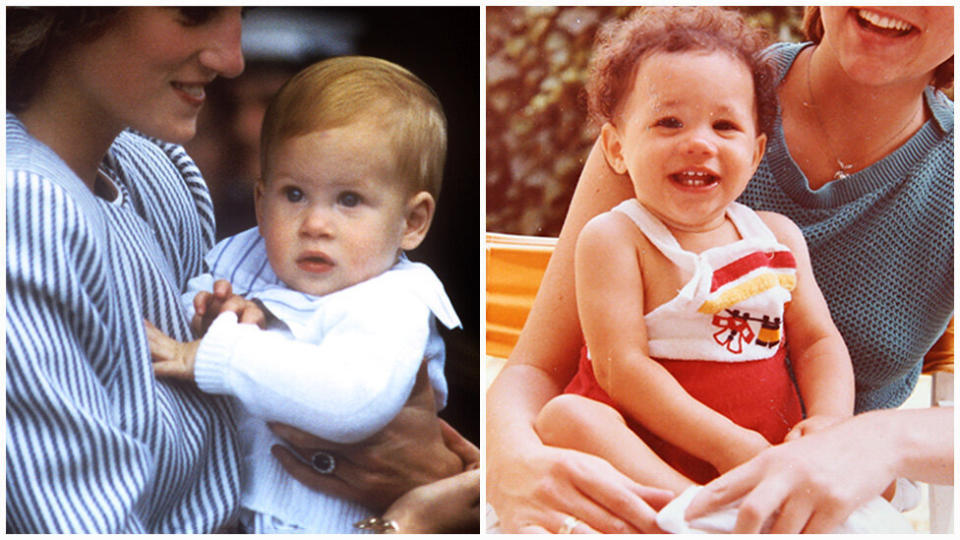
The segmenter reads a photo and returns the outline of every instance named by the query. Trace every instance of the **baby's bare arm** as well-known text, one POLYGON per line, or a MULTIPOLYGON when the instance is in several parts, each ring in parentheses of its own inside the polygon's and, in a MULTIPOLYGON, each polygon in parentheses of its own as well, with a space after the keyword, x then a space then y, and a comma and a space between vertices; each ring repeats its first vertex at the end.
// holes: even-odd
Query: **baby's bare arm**
POLYGON ((813 431, 824 428, 852 415, 854 403, 854 379, 851 360, 842 337, 831 319, 827 304, 815 280, 806 244, 801 232, 793 222, 783 216, 767 212, 760 212, 762 218, 781 242, 791 249, 797 262, 797 284, 784 315, 788 346, 799 389, 806 407, 808 419, 798 426, 798 430, 791 433, 791 439, 806 431, 813 431))
POLYGON ((575 259, 576 294, 579 313, 597 381, 624 412, 662 438, 725 471, 757 454, 770 445, 760 433, 742 427, 693 398, 662 365, 649 357, 644 316, 644 279, 659 279, 642 273, 638 244, 640 232, 624 216, 608 213, 589 222, 579 238, 575 259))

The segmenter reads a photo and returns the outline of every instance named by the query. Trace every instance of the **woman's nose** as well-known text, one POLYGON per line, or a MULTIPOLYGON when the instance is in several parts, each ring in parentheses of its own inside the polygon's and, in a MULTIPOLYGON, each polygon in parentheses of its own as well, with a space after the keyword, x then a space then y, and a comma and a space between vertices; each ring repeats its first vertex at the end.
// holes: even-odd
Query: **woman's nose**
POLYGON ((199 60, 202 65, 222 76, 229 78, 235 77, 241 74, 244 68, 244 62, 241 45, 242 23, 241 8, 223 8, 228 10, 212 28, 212 34, 208 45, 199 52, 199 60))

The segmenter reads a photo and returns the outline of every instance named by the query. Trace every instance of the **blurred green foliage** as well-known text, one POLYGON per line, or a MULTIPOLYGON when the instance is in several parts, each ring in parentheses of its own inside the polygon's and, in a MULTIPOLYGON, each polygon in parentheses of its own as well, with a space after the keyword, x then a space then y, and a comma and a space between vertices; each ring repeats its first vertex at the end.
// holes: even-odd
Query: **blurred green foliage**
MULTIPOLYGON (((547 236, 558 235, 580 171, 597 134, 596 127, 588 123, 583 88, 595 33, 604 21, 629 16, 632 7, 488 7, 486 21, 487 46, 486 86, 487 173, 486 214, 488 231, 547 236)), ((774 41, 800 41, 803 7, 738 7, 750 23, 767 29, 774 41)))

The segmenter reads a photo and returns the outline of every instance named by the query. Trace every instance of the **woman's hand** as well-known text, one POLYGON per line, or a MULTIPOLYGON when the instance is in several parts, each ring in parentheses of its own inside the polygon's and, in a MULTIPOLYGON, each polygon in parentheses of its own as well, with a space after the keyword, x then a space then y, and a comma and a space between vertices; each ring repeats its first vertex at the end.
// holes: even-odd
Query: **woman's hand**
POLYGON ((823 431, 849 418, 845 417, 829 415, 814 415, 796 424, 785 437, 784 441, 788 442, 813 433, 823 431))
MULTIPOLYGON (((339 444, 323 440, 286 425, 271 424, 272 431, 291 446, 292 450, 279 445, 273 447, 272 452, 288 472, 304 484, 319 491, 356 501, 377 511, 383 511, 402 495, 415 488, 462 472, 467 464, 459 454, 465 452, 462 444, 455 442, 452 449, 445 443, 451 436, 443 431, 441 421, 436 417, 433 393, 425 367, 422 367, 409 400, 401 411, 388 426, 369 439, 356 444, 339 444), (336 458, 336 467, 331 474, 320 474, 309 463, 312 456, 319 451, 329 452, 336 458)), ((479 457, 468 457, 475 462, 479 457)))
POLYGON ((480 469, 475 467, 464 472, 442 480, 413 489, 401 497, 389 507, 383 515, 383 519, 395 521, 399 533, 433 534, 438 533, 480 533, 480 469))
POLYGON ((228 311, 236 313, 239 323, 254 324, 263 328, 266 323, 266 316, 260 305, 241 296, 233 294, 231 284, 226 280, 220 279, 215 282, 212 292, 202 291, 196 294, 193 301, 195 313, 190 325, 196 335, 203 335, 219 314, 228 311))
POLYGON ((536 455, 526 455, 522 461, 514 460, 502 467, 488 484, 488 496, 497 512, 503 533, 557 533, 571 515, 581 522, 571 532, 580 533, 613 533, 660 532, 655 523, 656 512, 675 496, 672 492, 638 485, 601 458, 572 450, 544 446, 536 455), (490 485, 496 483, 496 488, 490 491, 490 485))
POLYGON ((752 460, 711 482, 694 499, 686 511, 686 519, 690 519, 707 514, 742 498, 734 533, 758 533, 770 519, 772 533, 828 533, 844 522, 854 510, 882 492, 894 478, 898 449, 889 444, 881 444, 885 438, 877 435, 891 435, 890 428, 873 415, 867 413, 825 431, 817 432, 766 450, 752 460))

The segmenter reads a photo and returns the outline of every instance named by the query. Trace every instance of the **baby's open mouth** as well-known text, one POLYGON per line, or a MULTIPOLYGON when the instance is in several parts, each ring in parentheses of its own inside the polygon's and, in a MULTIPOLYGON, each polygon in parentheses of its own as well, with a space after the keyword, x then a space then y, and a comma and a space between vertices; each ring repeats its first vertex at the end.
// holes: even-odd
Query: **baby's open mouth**
POLYGON ((684 171, 670 175, 670 179, 674 182, 686 187, 705 187, 719 182, 719 177, 710 173, 701 171, 684 171))
POLYGON ((914 28, 912 25, 902 20, 863 9, 855 10, 857 23, 863 28, 886 36, 897 37, 909 34, 914 28))

